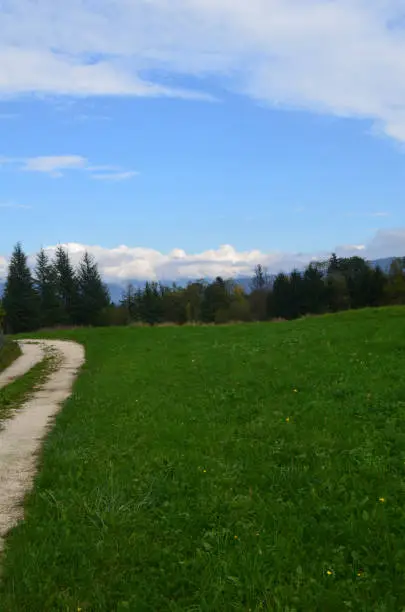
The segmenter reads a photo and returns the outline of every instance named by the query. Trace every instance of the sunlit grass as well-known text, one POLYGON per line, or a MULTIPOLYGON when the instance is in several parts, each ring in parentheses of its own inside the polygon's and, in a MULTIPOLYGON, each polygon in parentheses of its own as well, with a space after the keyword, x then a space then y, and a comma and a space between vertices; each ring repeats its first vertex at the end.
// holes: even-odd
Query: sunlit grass
POLYGON ((0 591, 0 611, 66 611, 197 611, 258 610, 337 611, 401 610, 405 605, 405 373, 405 309, 397 308, 347 313, 289 323, 187 328, 77 330, 55 334, 85 343, 87 363, 45 446, 41 471, 26 505, 26 521, 9 536, 0 591))

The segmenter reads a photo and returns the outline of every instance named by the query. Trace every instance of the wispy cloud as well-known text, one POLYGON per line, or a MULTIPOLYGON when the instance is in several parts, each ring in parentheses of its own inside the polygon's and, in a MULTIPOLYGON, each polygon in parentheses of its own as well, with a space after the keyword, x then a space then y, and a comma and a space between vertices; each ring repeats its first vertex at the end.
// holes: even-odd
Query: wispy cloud
POLYGON ((54 178, 60 178, 68 171, 86 171, 91 178, 99 180, 108 180, 115 181, 126 180, 132 178, 138 174, 136 171, 125 170, 118 166, 112 165, 92 165, 87 158, 79 155, 61 155, 59 156, 41 156, 26 158, 18 158, 0 157, 0 165, 12 167, 14 169, 20 171, 40 173, 46 174, 54 178))
POLYGON ((185 98, 210 99, 208 84, 203 92, 176 87, 176 77, 190 77, 202 87, 215 79, 216 86, 241 93, 279 108, 300 108, 335 116, 366 119, 387 136, 405 142, 405 34, 402 0, 338 0, 334 1, 308 0, 163 0, 100 0, 93 2, 70 0, 68 12, 63 3, 52 0, 11 0, 1 15, 2 31, 0 46, 0 95, 17 96, 29 93, 54 94, 62 96, 175 96, 185 98), (170 76, 160 83, 156 75, 170 76))
POLYGON ((350 212, 346 213, 347 218, 348 217, 363 217, 380 218, 389 217, 390 213, 387 211, 378 211, 376 212, 350 212))
POLYGON ((96 180, 116 182, 128 180, 138 175, 138 173, 134 171, 126 171, 124 172, 115 172, 95 174, 92 175, 92 178, 96 180))
POLYGON ((62 176, 62 170, 82 169, 87 166, 87 159, 81 156, 75 155, 67 155, 63 156, 44 156, 29 158, 25 160, 21 170, 33 172, 37 172, 50 174, 54 176, 62 176))
POLYGON ((3 208, 14 209, 23 209, 28 210, 26 209, 31 209, 32 207, 28 205, 17 204, 12 202, 0 202, 0 208, 5 209, 3 208))

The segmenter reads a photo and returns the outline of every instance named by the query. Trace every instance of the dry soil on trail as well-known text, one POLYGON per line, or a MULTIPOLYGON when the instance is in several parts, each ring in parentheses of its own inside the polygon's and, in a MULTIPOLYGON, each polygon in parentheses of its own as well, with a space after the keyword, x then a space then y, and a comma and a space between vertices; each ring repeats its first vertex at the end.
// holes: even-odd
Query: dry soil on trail
POLYGON ((0 432, 0 553, 3 547, 5 534, 24 516, 22 503, 25 495, 31 487, 35 473, 36 457, 43 438, 49 428, 51 418, 57 413, 63 403, 71 394, 72 386, 85 357, 84 348, 77 343, 57 340, 42 340, 38 341, 19 341, 23 354, 11 366, 0 375, 0 388, 22 375, 44 358, 49 351, 57 358, 57 368, 49 376, 46 381, 18 410, 13 417, 5 422, 5 426, 0 432))
POLYGON ((34 341, 30 342, 26 341, 19 342, 23 354, 14 361, 7 369, 0 373, 0 389, 12 382, 17 378, 21 377, 44 358, 44 346, 34 341))

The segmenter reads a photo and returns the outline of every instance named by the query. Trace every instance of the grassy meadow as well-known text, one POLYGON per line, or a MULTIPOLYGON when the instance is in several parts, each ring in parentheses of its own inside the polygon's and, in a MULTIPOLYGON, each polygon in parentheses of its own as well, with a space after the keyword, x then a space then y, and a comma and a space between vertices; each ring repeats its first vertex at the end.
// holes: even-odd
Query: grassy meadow
POLYGON ((74 339, 86 346, 87 362, 44 447, 34 491, 26 499, 26 521, 9 534, 0 587, 0 612, 221 611, 405 611, 405 308, 392 308, 351 312, 284 323, 205 327, 115 328, 51 332, 45 336, 74 339))
POLYGON ((13 361, 17 359, 21 355, 21 351, 17 343, 12 341, 6 340, 4 345, 0 351, 0 372, 1 372, 11 365, 13 361))

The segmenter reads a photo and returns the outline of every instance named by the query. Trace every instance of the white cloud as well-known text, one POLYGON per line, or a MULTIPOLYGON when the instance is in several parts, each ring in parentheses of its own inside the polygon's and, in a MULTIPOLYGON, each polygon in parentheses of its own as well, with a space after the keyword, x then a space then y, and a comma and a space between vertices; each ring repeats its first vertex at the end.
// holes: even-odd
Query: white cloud
MULTIPOLYGON (((405 229, 379 230, 367 245, 342 245, 332 248, 327 252, 299 253, 279 252, 264 252, 259 250, 237 251, 232 245, 225 245, 199 253, 187 253, 178 247, 167 253, 143 247, 133 247, 122 245, 109 249, 101 246, 87 245, 76 243, 68 243, 64 245, 69 250, 74 264, 79 261, 85 250, 93 254, 99 264, 100 270, 106 280, 124 283, 129 279, 154 280, 195 279, 220 275, 226 277, 250 276, 255 266, 259 263, 267 267, 270 273, 277 273, 281 271, 290 271, 295 267, 301 269, 310 262, 324 260, 334 251, 340 256, 347 256, 357 255, 372 260, 379 258, 393 256, 405 256, 405 229)), ((46 250, 52 255, 57 246, 49 246, 46 250)), ((34 254, 29 259, 34 264, 34 254)), ((0 256, 0 279, 2 273, 0 256)))
POLYGON ((100 0, 93 2, 70 0, 68 11, 62 0, 2 0, 0 19, 0 95, 9 96, 30 93, 72 95, 111 95, 205 97, 201 93, 175 88, 175 75, 198 77, 200 89, 206 76, 218 79, 222 86, 276 106, 295 107, 337 115, 371 120, 379 131, 405 142, 405 51, 404 2, 399 0, 181 0, 100 0))
POLYGON ((128 171, 116 166, 108 165, 91 165, 85 157, 77 155, 63 155, 61 156, 40 156, 22 159, 14 158, 0 157, 0 165, 9 166, 21 171, 44 173, 56 178, 63 176, 63 172, 69 170, 76 170, 87 171, 93 179, 117 181, 130 179, 139 174, 134 171, 128 171))
POLYGON ((138 173, 134 171, 126 171, 122 172, 114 172, 95 174, 92 175, 92 178, 96 180, 101 180, 106 181, 117 182, 127 180, 132 178, 138 175, 138 173))
POLYGON ((8 266, 7 258, 0 256, 0 279, 5 278, 6 278, 8 266))
POLYGON ((18 204, 11 202, 0 202, 0 208, 17 209, 30 209, 33 207, 26 205, 18 204))
POLYGON ((378 218, 389 217, 390 213, 386 211, 380 211, 378 212, 350 212, 345 215, 348 217, 367 217, 378 218))
POLYGON ((29 158, 25 161, 22 169, 28 171, 50 173, 50 174, 57 173, 59 174, 62 170, 79 169, 86 167, 87 163, 86 158, 75 155, 68 155, 64 156, 46 156, 29 158))

